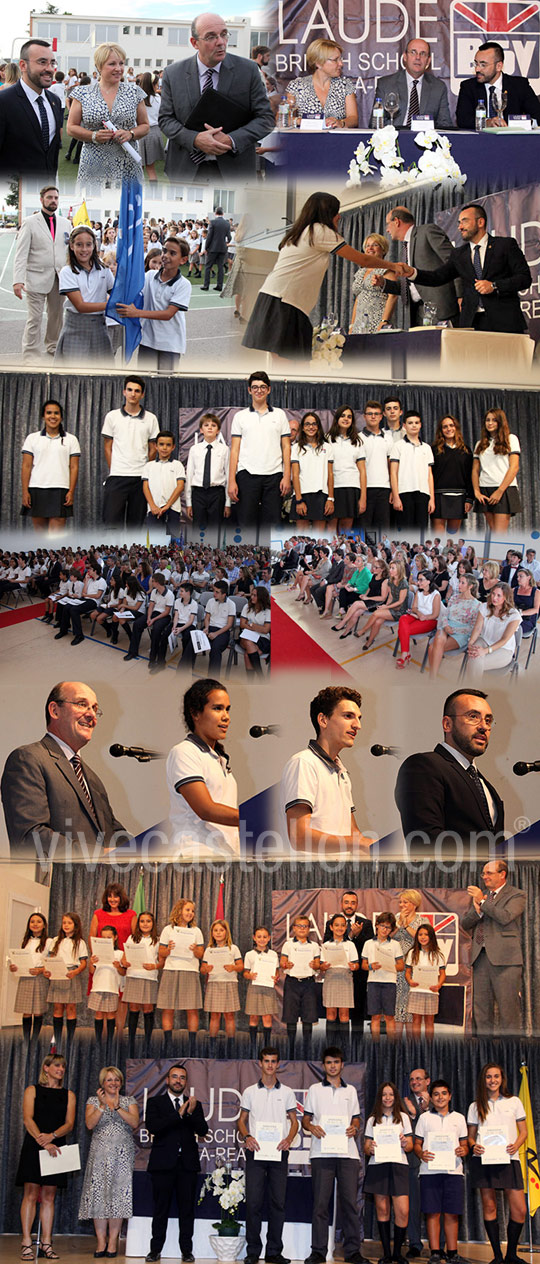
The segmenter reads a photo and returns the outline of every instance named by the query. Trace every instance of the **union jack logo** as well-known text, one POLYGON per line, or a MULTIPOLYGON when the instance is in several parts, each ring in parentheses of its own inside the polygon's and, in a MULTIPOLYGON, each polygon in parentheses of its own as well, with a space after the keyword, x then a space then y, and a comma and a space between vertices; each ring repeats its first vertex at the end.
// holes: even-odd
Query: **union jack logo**
POLYGON ((527 77, 535 91, 540 90, 540 0, 451 0, 450 8, 451 60, 451 87, 453 92, 457 93, 462 80, 474 75, 474 55, 479 44, 491 39, 501 44, 505 51, 505 72, 527 77))

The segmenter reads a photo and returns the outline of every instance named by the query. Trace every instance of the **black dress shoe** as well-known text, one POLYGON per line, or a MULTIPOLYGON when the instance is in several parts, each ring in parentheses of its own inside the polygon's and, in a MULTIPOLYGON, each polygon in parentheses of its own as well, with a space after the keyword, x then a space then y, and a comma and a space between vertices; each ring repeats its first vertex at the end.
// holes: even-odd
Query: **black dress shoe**
POLYGON ((223 288, 224 287, 219 286, 215 286, 213 287, 214 291, 221 292, 223 288))
POLYGON ((203 286, 200 287, 200 291, 198 292, 207 292, 209 291, 209 287, 203 285, 203 286))
POLYGON ((145 1258, 147 1264, 153 1264, 161 1259, 161 1253, 157 1253, 149 1252, 145 1258))
POLYGON ((61 631, 56 634, 54 639, 61 639, 61 638, 66 636, 67 635, 67 631, 61 631))
POLYGON ((309 1256, 305 1259, 304 1264, 325 1264, 325 1256, 316 1252, 312 1251, 309 1256))
MULTIPOLYGON (((133 653, 129 652, 123 656, 124 660, 124 661, 128 661, 136 659, 138 656, 133 653)), ((159 1258, 161 1257, 157 1257, 155 1258, 159 1258)))
POLYGON ((285 1257, 281 1254, 271 1257, 265 1257, 266 1264, 291 1264, 291 1261, 285 1257))
POLYGON ((182 1258, 183 1264, 195 1264, 195 1257, 191 1252, 186 1254, 182 1254, 182 1258))
POLYGON ((77 645, 83 642, 85 638, 83 634, 77 636, 72 639, 71 644, 73 646, 77 645))
POLYGON ((410 1260, 422 1257, 423 1248, 422 1245, 411 1244, 406 1254, 406 1258, 410 1260))
POLYGON ((106 1249, 99 1251, 94 1251, 94 1258, 102 1258, 106 1257, 107 1253, 106 1249))

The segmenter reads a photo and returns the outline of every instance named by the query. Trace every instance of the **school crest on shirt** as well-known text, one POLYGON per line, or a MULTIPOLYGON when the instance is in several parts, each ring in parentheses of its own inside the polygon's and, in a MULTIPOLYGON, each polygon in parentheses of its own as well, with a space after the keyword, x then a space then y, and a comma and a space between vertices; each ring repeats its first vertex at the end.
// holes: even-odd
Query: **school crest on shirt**
POLYGON ((504 70, 506 74, 527 77, 536 93, 540 91, 540 0, 454 0, 450 0, 450 58, 451 90, 457 95, 462 80, 474 76, 474 56, 480 44, 490 40, 498 42, 505 51, 504 70))

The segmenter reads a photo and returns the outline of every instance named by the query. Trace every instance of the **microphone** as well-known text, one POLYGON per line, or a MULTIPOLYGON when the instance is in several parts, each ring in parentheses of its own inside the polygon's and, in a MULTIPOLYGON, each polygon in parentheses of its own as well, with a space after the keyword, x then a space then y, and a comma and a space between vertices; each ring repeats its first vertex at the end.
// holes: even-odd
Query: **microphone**
POLYGON ((278 736, 281 730, 279 725, 274 725, 262 726, 260 725, 254 725, 249 730, 250 737, 259 738, 263 736, 270 735, 278 736))
POLYGON ((373 756, 377 757, 389 755, 395 757, 400 757, 401 752, 399 747, 385 746, 380 744, 376 744, 370 747, 370 752, 373 756))
POLYGON ((513 765, 513 773, 518 776, 524 776, 531 772, 540 772, 540 760, 532 762, 518 762, 513 765))
POLYGON ((164 756, 158 752, 134 746, 125 746, 117 743, 110 746, 109 753, 112 757, 117 758, 125 756, 135 758, 140 762, 149 762, 150 760, 164 758, 164 756))

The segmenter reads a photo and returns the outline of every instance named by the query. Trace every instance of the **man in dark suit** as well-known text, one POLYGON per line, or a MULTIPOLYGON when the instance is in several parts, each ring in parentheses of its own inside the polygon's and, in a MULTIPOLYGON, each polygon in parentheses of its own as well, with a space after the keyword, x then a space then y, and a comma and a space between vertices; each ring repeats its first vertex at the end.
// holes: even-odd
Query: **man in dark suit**
POLYGON ((395 796, 407 845, 411 853, 432 854, 434 844, 444 857, 456 848, 456 838, 470 845, 474 842, 478 853, 492 851, 494 843, 502 839, 504 827, 504 805, 497 791, 478 771, 474 761, 487 751, 493 719, 486 693, 474 689, 462 689, 454 692, 445 701, 442 721, 444 740, 431 752, 412 754, 401 764, 396 783, 395 796))
POLYGON ((0 92, 0 172, 8 176, 29 175, 40 177, 55 177, 57 168, 63 118, 63 110, 58 96, 49 90, 53 81, 56 62, 53 51, 47 41, 30 39, 21 47, 19 64, 21 72, 20 82, 0 92))
POLYGON ((0 784, 12 860, 69 859, 73 856, 95 857, 97 847, 119 846, 129 837, 123 825, 116 819, 103 784, 94 772, 80 760, 79 752, 91 739, 101 713, 93 690, 81 682, 62 682, 53 688, 46 702, 47 733, 41 741, 16 748, 8 757, 0 784))
POLYGON ((218 291, 222 291, 224 267, 227 255, 227 248, 231 238, 231 228, 229 220, 224 218, 222 206, 215 209, 215 218, 211 221, 206 240, 206 260, 204 278, 204 283, 201 289, 208 291, 212 267, 217 263, 217 283, 214 289, 218 291))
POLYGON ((450 112, 446 84, 428 71, 432 53, 427 41, 415 37, 409 41, 402 56, 403 69, 383 77, 377 81, 374 99, 380 97, 384 106, 385 100, 389 92, 396 92, 399 98, 399 109, 392 120, 397 127, 410 127, 412 118, 418 115, 428 115, 433 121, 434 127, 439 130, 453 129, 453 123, 450 112))
POLYGON ((475 76, 461 82, 456 111, 456 124, 459 129, 475 130, 475 114, 477 105, 480 100, 486 107, 486 127, 507 127, 509 115, 527 114, 540 123, 540 103, 527 78, 503 73, 504 59, 504 51, 501 45, 493 41, 487 41, 479 47, 474 59, 475 69, 475 76), (497 115, 497 106, 501 106, 501 92, 507 93, 507 104, 502 118, 497 115))
POLYGON ((169 139, 165 169, 170 180, 187 180, 191 183, 244 180, 256 174, 256 144, 273 130, 275 121, 258 68, 252 61, 227 54, 228 31, 221 16, 203 12, 193 21, 190 41, 198 55, 167 67, 163 73, 159 125, 169 139), (207 122, 200 132, 185 127, 185 122, 198 104, 201 96, 209 88, 213 88, 245 110, 248 120, 229 134, 221 127, 210 126, 207 122))
MULTIPOLYGON (((414 1149, 406 1154, 409 1168, 409 1215, 407 1228, 409 1248, 406 1254, 408 1260, 422 1257, 420 1190, 418 1175, 420 1163, 414 1149)), ((422 1066, 410 1071, 409 1076, 410 1095, 403 1098, 405 1108, 409 1116, 414 1133, 417 1122, 430 1108, 431 1102, 429 1091, 430 1078, 422 1066)))
MULTIPOLYGON (((347 931, 345 938, 351 940, 355 945, 360 963, 362 959, 362 951, 366 942, 375 937, 371 920, 357 913, 359 900, 355 891, 345 891, 341 900, 341 911, 347 920, 347 931)), ((366 972, 361 969, 353 973, 354 989, 354 1008, 350 1011, 351 1031, 353 1038, 362 1036, 366 1014, 366 993, 368 976, 366 972)), ((325 942, 329 941, 333 936, 328 922, 325 930, 324 937, 325 942)))
MULTIPOLYGON (((437 224, 416 225, 412 213, 405 207, 397 206, 387 213, 386 220, 387 235, 394 241, 402 243, 404 261, 418 269, 433 270, 448 262, 452 255, 452 244, 444 231, 437 224)), ((423 306, 428 301, 435 305, 438 321, 446 320, 457 324, 459 316, 458 294, 461 298, 461 283, 452 280, 436 289, 410 285, 406 289, 408 300, 402 313, 403 328, 408 328, 422 323, 423 306)), ((402 294, 403 284, 398 281, 386 281, 383 276, 375 278, 384 292, 402 294)))
POLYGON ((196 1137, 205 1137, 208 1128, 201 1105, 195 1097, 186 1093, 188 1078, 187 1070, 181 1063, 170 1067, 167 1077, 167 1091, 148 1100, 146 1111, 146 1125, 153 1138, 148 1168, 152 1183, 154 1206, 150 1250, 145 1259, 150 1263, 159 1260, 166 1237, 170 1205, 173 1191, 176 1195, 179 1220, 179 1243, 184 1264, 193 1264, 194 1258, 192 1250, 198 1174, 201 1169, 196 1137))
POLYGON ((519 1034, 522 1028, 520 988, 521 988, 523 959, 521 940, 521 923, 526 903, 525 893, 508 882, 508 865, 502 859, 485 863, 481 877, 487 891, 475 886, 467 887, 472 902, 461 922, 462 928, 471 932, 472 940, 471 958, 473 969, 473 1023, 477 1035, 491 1035, 495 1033, 495 1005, 497 1005, 499 1017, 498 1034, 513 1035, 519 1034))
POLYGON ((510 551, 508 557, 508 561, 502 566, 500 576, 500 581, 509 585, 515 590, 518 585, 518 571, 522 565, 522 555, 517 551, 510 551))
POLYGON ((439 286, 460 277, 463 283, 463 297, 459 322, 460 326, 490 332, 527 333, 527 325, 520 306, 519 291, 528 289, 532 282, 531 272, 525 257, 514 238, 488 236, 486 212, 481 205, 471 204, 463 208, 459 215, 458 226, 464 245, 452 249, 450 259, 437 269, 430 271, 403 266, 404 273, 418 285, 439 286))

